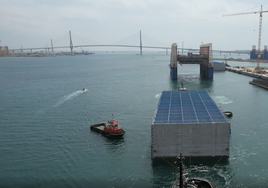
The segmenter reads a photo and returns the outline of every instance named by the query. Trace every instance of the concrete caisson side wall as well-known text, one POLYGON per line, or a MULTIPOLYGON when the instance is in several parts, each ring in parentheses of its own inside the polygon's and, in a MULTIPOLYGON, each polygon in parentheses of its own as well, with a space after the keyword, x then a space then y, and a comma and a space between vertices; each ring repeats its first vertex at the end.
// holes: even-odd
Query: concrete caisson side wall
POLYGON ((214 71, 225 71, 225 64, 223 63, 214 62, 213 65, 214 63, 214 71))
POLYGON ((179 156, 181 151, 185 156, 201 157, 204 156, 229 156, 230 125, 230 123, 200 123, 196 124, 153 124, 151 128, 152 130, 152 155, 154 158, 161 157, 174 157, 179 156))

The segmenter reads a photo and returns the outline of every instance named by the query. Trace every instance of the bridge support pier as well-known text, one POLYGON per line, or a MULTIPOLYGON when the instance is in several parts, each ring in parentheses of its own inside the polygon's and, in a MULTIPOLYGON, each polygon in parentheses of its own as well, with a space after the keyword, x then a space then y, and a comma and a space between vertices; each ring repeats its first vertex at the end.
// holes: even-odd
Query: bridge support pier
POLYGON ((170 66, 170 76, 172 80, 177 80, 177 73, 178 75, 177 70, 177 44, 175 43, 173 43, 171 47, 171 51, 170 66))
POLYGON ((213 67, 207 67, 201 64, 200 65, 200 74, 201 78, 208 79, 213 79, 213 74, 214 70, 213 67))
MULTIPOLYGON (((179 61, 181 65, 182 64, 200 64, 200 74, 201 78, 209 79, 213 79, 213 59, 212 48, 212 44, 210 43, 208 44, 204 44, 200 46, 200 55, 194 55, 194 56, 190 54, 187 56, 181 55, 177 55, 177 61, 179 61)), ((172 60, 173 56, 171 56, 171 62, 174 61, 172 60)), ((171 68, 174 68, 174 66, 171 66, 171 68)), ((173 49, 173 46, 172 47, 173 49)), ((173 54, 173 51, 172 52, 173 54)))
POLYGON ((200 55, 206 56, 204 55, 208 56, 208 61, 205 61, 200 64, 200 74, 201 78, 209 79, 213 79, 213 74, 214 70, 213 65, 213 61, 212 44, 210 43, 208 44, 204 44, 200 46, 200 55))
POLYGON ((177 80, 177 76, 178 72, 177 71, 177 66, 176 68, 170 67, 170 76, 172 80, 177 80))

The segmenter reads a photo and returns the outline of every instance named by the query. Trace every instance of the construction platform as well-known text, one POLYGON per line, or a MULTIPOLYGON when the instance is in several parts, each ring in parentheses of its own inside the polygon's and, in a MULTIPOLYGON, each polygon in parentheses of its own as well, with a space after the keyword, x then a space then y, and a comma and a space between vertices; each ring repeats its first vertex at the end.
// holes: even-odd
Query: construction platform
POLYGON ((182 152, 184 156, 202 157, 203 156, 229 156, 230 127, 230 123, 229 121, 217 105, 206 91, 199 91, 194 90, 190 91, 163 91, 158 103, 157 108, 153 117, 151 128, 152 136, 152 158, 165 157, 177 157, 182 152))

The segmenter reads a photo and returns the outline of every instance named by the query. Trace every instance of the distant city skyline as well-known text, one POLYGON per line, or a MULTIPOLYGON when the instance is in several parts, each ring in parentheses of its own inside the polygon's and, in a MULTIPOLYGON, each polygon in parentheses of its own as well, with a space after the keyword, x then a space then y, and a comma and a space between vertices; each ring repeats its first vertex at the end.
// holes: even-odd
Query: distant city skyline
MULTIPOLYGON (((267 1, 261 0, 252 1, 246 0, 203 0, 205 1, 191 0, 186 1, 178 0, 138 0, 134 1, 118 0, 101 0, 97 1, 89 0, 69 0, 65 1, 61 0, 55 2, 51 0, 43 1, 23 0, 25 1, 13 0, 1 0, 0 15, 2 18, 0 21, 0 46, 7 46, 11 49, 24 47, 27 48, 51 46, 50 41, 52 38, 54 46, 69 45, 69 30, 72 30, 73 45, 94 44, 119 44, 120 41, 125 44, 139 45, 139 38, 138 33, 141 29, 143 36, 143 45, 165 46, 170 47, 172 43, 177 43, 178 47, 182 47, 183 42, 185 48, 199 48, 200 43, 213 43, 213 49, 226 50, 250 50, 253 45, 258 45, 259 22, 259 14, 246 15, 227 17, 222 16, 226 14, 255 11, 260 11, 260 5, 263 5, 263 10, 268 10, 268 6, 267 1)), ((261 49, 264 45, 268 45, 268 12, 263 17, 261 49)))

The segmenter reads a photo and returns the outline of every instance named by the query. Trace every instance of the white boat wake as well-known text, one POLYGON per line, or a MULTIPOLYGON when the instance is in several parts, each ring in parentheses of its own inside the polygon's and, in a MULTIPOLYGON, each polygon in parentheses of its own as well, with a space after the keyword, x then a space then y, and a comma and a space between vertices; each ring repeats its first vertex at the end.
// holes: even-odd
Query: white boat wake
POLYGON ((87 91, 87 89, 83 90, 79 90, 64 96, 61 98, 60 99, 58 103, 53 106, 53 107, 57 107, 61 105, 67 101, 73 99, 73 98, 78 96, 78 95, 83 93, 87 91))
POLYGON ((224 96, 223 96, 212 96, 212 97, 215 101, 216 103, 221 104, 229 104, 234 102, 230 100, 226 97, 224 96))
POLYGON ((160 98, 161 94, 161 93, 157 94, 156 93, 155 98, 160 98))

